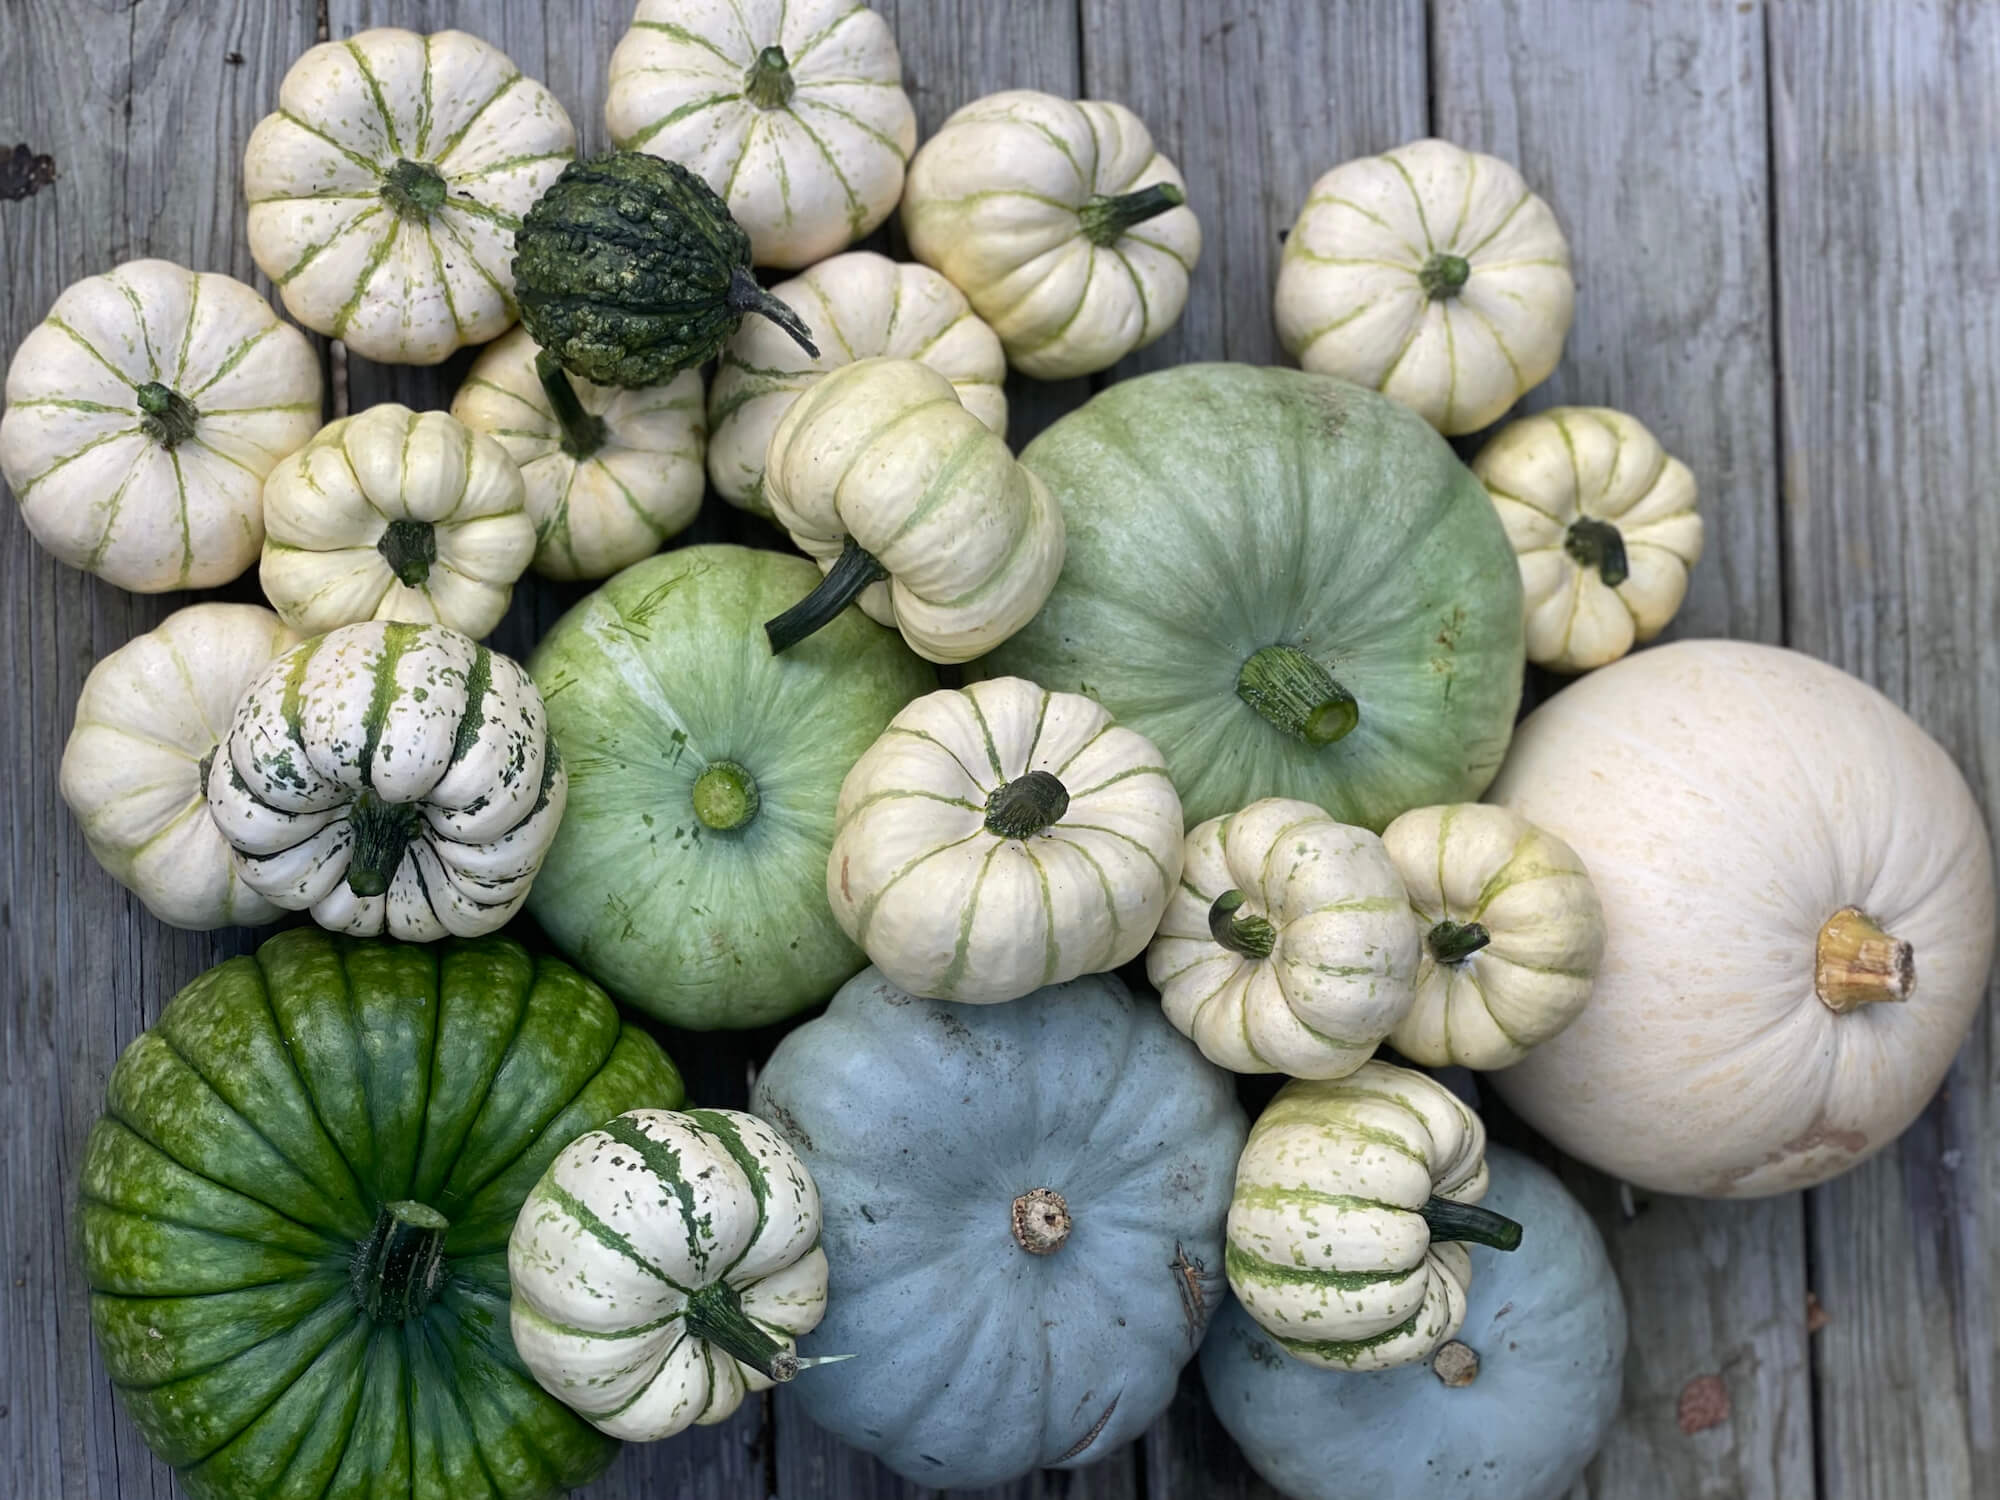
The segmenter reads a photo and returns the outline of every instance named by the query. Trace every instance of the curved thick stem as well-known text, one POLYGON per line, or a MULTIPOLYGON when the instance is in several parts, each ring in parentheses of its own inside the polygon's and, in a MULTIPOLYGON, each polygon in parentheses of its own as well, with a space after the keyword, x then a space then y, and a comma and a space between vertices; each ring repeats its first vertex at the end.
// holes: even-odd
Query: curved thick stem
POLYGON ((1826 1006, 1838 1014, 1845 1014, 1867 1003, 1908 1001, 1915 992, 1916 981, 1913 945, 1889 934, 1857 907, 1842 907, 1823 926, 1816 941, 1815 992, 1826 1006))
POLYGON ((437 556, 435 529, 432 523, 403 517, 389 522, 377 545, 377 550, 401 582, 407 587, 416 588, 426 583, 437 556))
POLYGON ((170 450, 194 435, 199 415, 197 409, 182 395, 161 383, 148 381, 135 387, 135 403, 140 413, 140 426, 149 438, 170 450))
POLYGON ((444 1241, 450 1224, 444 1215, 422 1203, 405 1200, 382 1204, 368 1237, 358 1243, 349 1276, 355 1300, 367 1317, 376 1322, 402 1322, 421 1313, 432 1298, 442 1278, 444 1241))
POLYGON ((737 266, 732 268, 731 281, 726 296, 726 305, 739 312, 753 312, 774 322, 794 340, 812 358, 819 359, 819 351, 811 336, 811 330, 793 309, 760 286, 747 267, 737 266))
POLYGON ((400 159, 385 174, 380 194, 399 217, 414 222, 426 222, 447 200, 447 184, 441 174, 429 163, 400 159))
POLYGON ((789 609, 764 624, 772 653, 778 655, 827 625, 871 584, 888 575, 878 560, 850 536, 845 541, 842 553, 812 592, 789 609))
POLYGON ((736 1360, 776 1382, 790 1381, 801 1368, 797 1355, 757 1323, 743 1310, 737 1289, 725 1281, 717 1281, 693 1290, 688 1296, 684 1316, 685 1327, 693 1336, 711 1343, 736 1360))
POLYGON ((1044 1256, 1055 1253, 1065 1244, 1074 1224, 1063 1196, 1051 1187, 1037 1187, 1015 1197, 1012 1202, 1010 1220, 1013 1236, 1021 1248, 1031 1255, 1044 1256))
POLYGON ((607 428, 603 418, 584 410, 565 369, 547 350, 541 350, 536 355, 535 372, 563 434, 560 445, 563 452, 580 461, 589 458, 605 444, 607 428))
POLYGON ((1564 550, 1582 567, 1596 570, 1607 587, 1616 588, 1629 577, 1629 562, 1622 534, 1614 524, 1592 517, 1581 517, 1565 531, 1564 550))
POLYGON ((1432 1195, 1419 1210, 1428 1224, 1433 1241, 1453 1241, 1476 1244, 1503 1251, 1513 1251, 1521 1244, 1523 1225, 1507 1217, 1474 1204, 1463 1203, 1432 1195))
POLYGON ((986 801, 985 828, 1005 839, 1026 839, 1059 821, 1069 807, 1069 793, 1060 779, 1047 771, 1035 770, 992 790, 986 801))
POLYGON ((1420 286, 1430 300, 1448 300, 1459 295, 1470 277, 1470 264, 1464 257, 1446 252, 1438 252, 1432 254, 1417 273, 1420 286))
POLYGON ((1460 923, 1446 919, 1436 923, 1426 935, 1426 945, 1435 961, 1442 964, 1458 963, 1487 946, 1491 940, 1489 931, 1480 923, 1460 923))
POLYGON ((755 777, 744 767, 735 761, 721 760, 710 763, 697 778, 691 790, 691 800, 696 817, 706 827, 717 832, 730 832, 744 827, 756 817, 761 804, 761 797, 755 777))
POLYGON ((1186 203, 1184 190, 1170 183, 1158 183, 1123 195, 1094 195, 1078 211, 1084 236, 1098 247, 1108 247, 1132 227, 1186 203))
POLYGON ((783 47, 775 44, 762 49, 745 77, 743 94, 756 107, 766 110, 782 108, 790 101, 796 88, 783 47))
POLYGON ((1239 912, 1246 898, 1242 890, 1232 889, 1221 894, 1211 906, 1208 917, 1209 928, 1214 941, 1225 948, 1253 959, 1267 959, 1275 945, 1275 928, 1265 917, 1243 914, 1239 912))
POLYGON ((1275 727, 1317 748, 1336 742, 1354 729, 1359 721, 1358 702, 1319 661, 1290 645, 1271 645, 1254 652, 1240 668, 1236 686, 1237 695, 1275 727))
POLYGON ((418 804, 386 802, 370 788, 358 794, 348 814, 353 837, 346 882, 352 894, 367 899, 385 894, 410 844, 423 820, 418 804))

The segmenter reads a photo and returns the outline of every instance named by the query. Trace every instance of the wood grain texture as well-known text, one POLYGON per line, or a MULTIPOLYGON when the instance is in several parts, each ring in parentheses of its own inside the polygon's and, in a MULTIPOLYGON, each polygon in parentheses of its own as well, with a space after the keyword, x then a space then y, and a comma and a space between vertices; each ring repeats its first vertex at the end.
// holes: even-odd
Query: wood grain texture
MULTIPOLYGON (((1771 28, 1790 642, 1882 687, 1955 756, 1990 814, 2000 809, 2000 597, 1993 560, 2000 545, 2000 466, 1991 440, 2000 422, 2000 184, 1993 169, 1994 79, 2000 72, 2000 10, 1980 4, 1841 4, 1772 6, 1771 28)), ((1812 1283, 1831 1321, 1816 1337, 1821 1471, 1827 1500, 1992 1496, 1996 1491, 1996 1330, 1992 1303, 2000 1273, 2000 1165, 1990 1004, 1938 1097, 1913 1129, 1874 1161, 1811 1195, 1812 1283)))

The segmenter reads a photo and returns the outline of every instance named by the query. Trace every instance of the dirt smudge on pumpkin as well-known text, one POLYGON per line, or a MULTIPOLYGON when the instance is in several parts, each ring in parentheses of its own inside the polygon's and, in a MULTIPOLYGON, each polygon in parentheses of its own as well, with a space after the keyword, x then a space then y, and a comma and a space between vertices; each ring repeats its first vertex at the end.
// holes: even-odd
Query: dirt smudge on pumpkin
POLYGON ((1871 1150, 1871 1141, 1864 1131, 1835 1127, 1822 1116, 1803 1132, 1764 1154, 1758 1162, 1731 1167, 1719 1174, 1709 1189, 1710 1196, 1734 1197, 1743 1182, 1757 1176, 1760 1195, 1810 1186, 1825 1180, 1871 1150), (1781 1168, 1779 1176, 1764 1176, 1766 1168, 1781 1168), (1835 1159, 1844 1155, 1848 1162, 1835 1167, 1835 1159))
POLYGON ((1691 1378, 1681 1390, 1677 1405, 1677 1424, 1684 1435, 1692 1435, 1726 1423, 1731 1416, 1731 1403, 1727 1388, 1720 1375, 1707 1374, 1691 1378))
POLYGON ((761 1112, 796 1150, 809 1153, 815 1149, 813 1141, 800 1125, 790 1110, 775 1100, 767 1097, 761 1101, 761 1112))
POLYGON ((1220 1274, 1208 1271, 1204 1259, 1189 1256, 1181 1242, 1176 1240, 1174 1259, 1168 1264, 1176 1279, 1176 1288, 1181 1300, 1190 1346, 1198 1346, 1205 1331, 1213 1302, 1212 1284, 1220 1281, 1220 1274))
MULTIPOLYGON (((1056 1460, 1057 1464, 1069 1461, 1082 1453, 1094 1443, 1110 1420, 1119 1403, 1122 1391, 1115 1395, 1084 1436, 1056 1460)), ((1087 1393, 1079 1404, 1079 1408, 1089 1401, 1091 1395, 1087 1393)))
POLYGON ((25 142, 17 145, 9 152, 0 147, 0 200, 24 200, 56 181, 55 159, 47 153, 36 153, 25 142))

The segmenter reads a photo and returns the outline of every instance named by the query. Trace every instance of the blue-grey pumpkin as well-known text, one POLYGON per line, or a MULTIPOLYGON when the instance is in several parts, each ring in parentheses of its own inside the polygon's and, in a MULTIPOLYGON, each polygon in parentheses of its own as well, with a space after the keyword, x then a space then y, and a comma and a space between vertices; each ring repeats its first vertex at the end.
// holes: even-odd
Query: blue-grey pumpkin
POLYGON ((1166 1022, 1150 995, 1135 996, 1113 975, 1088 976, 1003 1005, 969 1006, 909 997, 871 968, 844 986, 824 1015, 787 1036, 760 1077, 751 1102, 795 1147, 820 1189, 830 1280, 827 1318, 799 1352, 854 1356, 801 1378, 789 1388, 814 1421, 916 1481, 940 1487, 995 1485, 1040 1467, 1091 1464, 1139 1434, 1165 1409, 1222 1293, 1221 1239, 1236 1163, 1248 1128, 1227 1079, 1166 1022))
POLYGON ((1522 1244, 1511 1254, 1471 1246, 1474 1271, 1463 1328, 1428 1362, 1370 1374, 1323 1370, 1292 1359, 1233 1301, 1220 1313, 1200 1359, 1211 1404, 1256 1471, 1292 1500, 1548 1500, 1565 1492, 1597 1451, 1618 1409, 1628 1324, 1619 1288, 1596 1228, 1552 1174, 1519 1154, 1496 1146, 1487 1153, 1492 1185, 1482 1204, 1524 1224, 1522 1244))

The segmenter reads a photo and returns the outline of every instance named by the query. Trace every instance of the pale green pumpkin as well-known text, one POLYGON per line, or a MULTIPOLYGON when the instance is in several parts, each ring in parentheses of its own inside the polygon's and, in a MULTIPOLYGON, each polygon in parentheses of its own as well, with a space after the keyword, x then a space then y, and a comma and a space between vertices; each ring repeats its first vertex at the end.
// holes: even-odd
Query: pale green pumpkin
POLYGON ((1523 674, 1521 584, 1508 542, 1480 485, 1425 422, 1395 402, 1327 376, 1211 363, 1182 367, 1119 383, 1050 427, 1020 457, 1058 496, 1069 536, 1063 572, 1040 614, 976 668, 1092 696, 1163 751, 1191 825, 1271 795, 1314 802, 1338 821, 1378 830, 1411 806, 1475 799, 1496 773, 1509 739, 1523 674))

